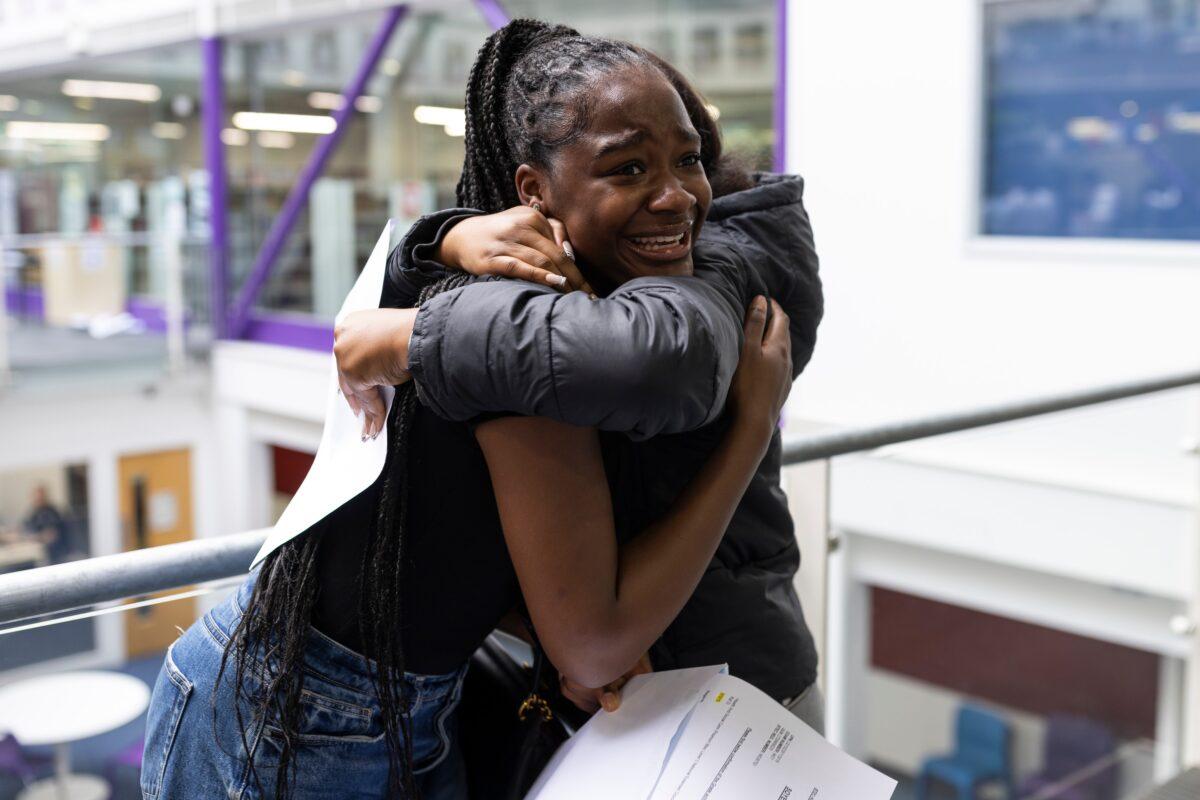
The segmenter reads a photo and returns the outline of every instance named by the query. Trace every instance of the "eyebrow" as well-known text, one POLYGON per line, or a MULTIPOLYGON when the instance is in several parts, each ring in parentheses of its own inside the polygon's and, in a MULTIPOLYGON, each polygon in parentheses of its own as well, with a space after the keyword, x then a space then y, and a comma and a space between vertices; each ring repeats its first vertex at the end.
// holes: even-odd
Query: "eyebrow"
MULTIPOLYGON (((615 152, 641 144, 647 137, 646 131, 640 130, 632 130, 610 137, 598 148, 593 160, 601 160, 615 152)), ((680 126, 675 129, 676 134, 690 143, 700 144, 702 138, 694 131, 680 126)))

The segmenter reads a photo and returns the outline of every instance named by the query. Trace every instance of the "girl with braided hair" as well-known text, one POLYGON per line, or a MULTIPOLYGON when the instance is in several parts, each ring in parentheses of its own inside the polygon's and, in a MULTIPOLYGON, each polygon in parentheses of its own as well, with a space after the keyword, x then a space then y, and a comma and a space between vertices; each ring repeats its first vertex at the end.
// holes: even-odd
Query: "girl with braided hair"
MULTIPOLYGON (((464 797, 461 763, 454 757, 454 711, 467 658, 506 613, 523 602, 552 661, 567 678, 585 687, 613 685, 640 660, 689 598, 768 447, 792 378, 788 318, 778 305, 756 296, 743 322, 744 298, 691 275, 693 246, 711 200, 701 133, 668 77, 641 49, 529 21, 517 21, 488 39, 473 68, 467 95, 467 150, 459 201, 498 213, 514 208, 563 243, 567 229, 590 286, 605 299, 539 290, 525 308, 585 311, 595 325, 575 332, 577 349, 557 363, 566 372, 580 366, 584 391, 604 406, 595 425, 649 434, 684 429, 722 416, 720 439, 671 508, 618 546, 619 498, 613 495, 597 428, 567 424, 545 416, 482 415, 466 423, 443 420, 423 405, 407 370, 421 360, 404 345, 420 326, 420 313, 398 307, 403 288, 391 282, 378 310, 350 315, 339 328, 335 348, 347 400, 364 414, 364 436, 388 436, 388 458, 377 483, 300 537, 279 546, 233 597, 192 626, 168 651, 149 712, 142 790, 146 798, 464 797), (629 392, 650 395, 663 407, 652 413, 627 402, 629 392), (398 386, 389 409, 373 390, 382 383, 398 386)), ((423 306, 467 289, 517 286, 511 280, 473 286, 462 272, 428 282, 418 299, 423 306)), ((449 225, 434 246, 443 265, 472 257, 454 233, 465 225, 449 225)), ((584 289, 584 274, 555 250, 565 280, 584 289)), ((419 222, 399 250, 413 255, 419 222)), ((532 243, 521 255, 536 261, 544 240, 532 243)), ((559 348, 573 332, 554 328, 559 348)), ((522 265, 508 255, 510 273, 522 265)))

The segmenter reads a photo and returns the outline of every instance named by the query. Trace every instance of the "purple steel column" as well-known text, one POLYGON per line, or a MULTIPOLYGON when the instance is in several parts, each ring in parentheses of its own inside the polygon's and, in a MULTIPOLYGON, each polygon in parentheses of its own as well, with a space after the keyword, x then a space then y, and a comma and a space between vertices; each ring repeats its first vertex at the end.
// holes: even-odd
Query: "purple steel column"
POLYGON ((223 41, 216 37, 201 39, 202 69, 201 102, 201 121, 204 161, 209 178, 211 240, 210 251, 210 317, 214 340, 227 334, 228 286, 229 277, 228 260, 228 235, 227 216, 228 204, 227 175, 224 148, 221 139, 225 111, 222 75, 223 41))
POLYGON ((788 0, 777 0, 776 19, 776 79, 773 116, 774 130, 774 167, 777 172, 784 172, 787 168, 787 144, 788 66, 787 62, 788 44, 787 22, 788 18, 788 0))
POLYGON ((354 112, 356 101, 362 94, 393 33, 408 11, 407 5, 389 7, 380 27, 372 39, 356 72, 343 93, 343 102, 334 115, 336 127, 332 132, 320 138, 268 233, 251 270, 240 292, 230 318, 230 333, 239 338, 246 329, 251 309, 288 237, 316 179, 321 173, 345 132, 347 123, 354 112))
POLYGON ((511 19, 498 0, 475 0, 475 5, 492 29, 496 30, 507 24, 511 19))

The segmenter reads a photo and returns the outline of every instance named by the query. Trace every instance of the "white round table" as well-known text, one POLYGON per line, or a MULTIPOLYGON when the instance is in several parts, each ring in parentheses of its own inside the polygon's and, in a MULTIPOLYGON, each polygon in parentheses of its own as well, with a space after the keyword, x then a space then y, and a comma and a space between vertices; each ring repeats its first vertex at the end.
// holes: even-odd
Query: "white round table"
POLYGON ((110 786, 98 776, 71 774, 68 744, 122 727, 141 715, 149 705, 150 689, 141 680, 125 674, 103 671, 76 671, 58 673, 19 681, 0 687, 0 732, 11 732, 23 746, 53 745, 55 749, 55 777, 36 782, 18 795, 18 800, 107 800, 110 786))

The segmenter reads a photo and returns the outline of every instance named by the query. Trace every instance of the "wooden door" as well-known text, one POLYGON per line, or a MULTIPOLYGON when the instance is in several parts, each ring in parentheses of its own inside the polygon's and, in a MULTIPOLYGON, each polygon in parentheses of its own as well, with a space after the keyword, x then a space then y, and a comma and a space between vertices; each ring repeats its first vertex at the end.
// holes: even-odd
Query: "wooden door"
MULTIPOLYGON (((123 456, 119 460, 119 511, 122 522, 125 551, 186 541, 193 538, 191 495, 190 452, 184 449, 123 456)), ((186 629, 196 618, 195 600, 190 598, 135 609, 125 614, 127 653, 130 658, 160 653, 177 637, 180 629, 186 629)))

